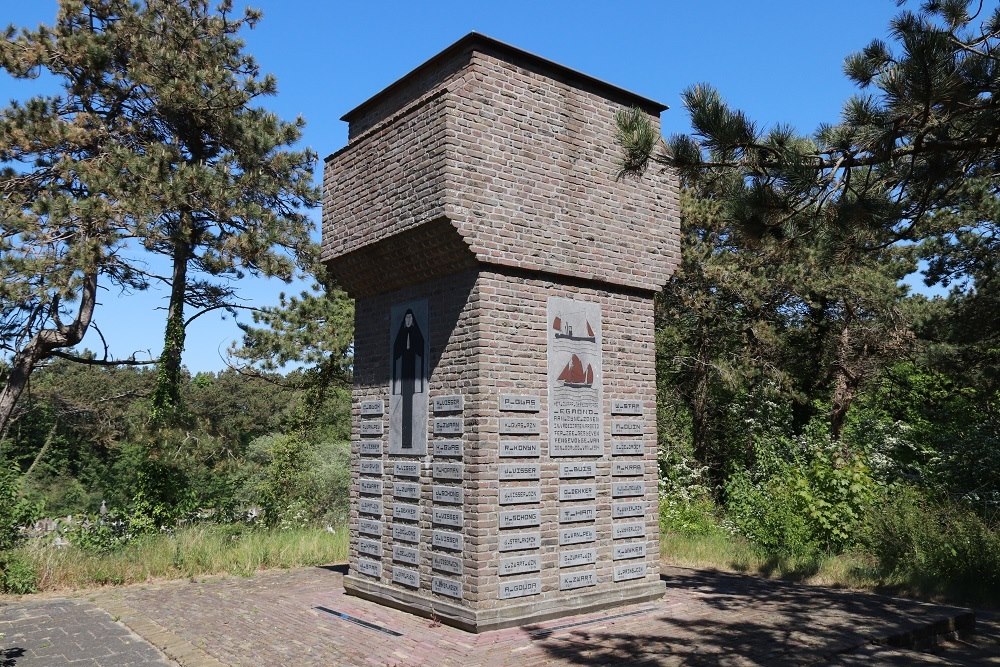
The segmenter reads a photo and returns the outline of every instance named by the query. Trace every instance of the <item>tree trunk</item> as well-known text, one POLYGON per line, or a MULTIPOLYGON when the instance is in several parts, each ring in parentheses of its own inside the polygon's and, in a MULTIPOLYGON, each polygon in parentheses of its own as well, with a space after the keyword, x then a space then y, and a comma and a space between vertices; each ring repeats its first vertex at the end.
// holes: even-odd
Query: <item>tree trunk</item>
POLYGON ((852 341, 850 329, 853 311, 847 308, 848 316, 843 329, 838 337, 834 371, 833 393, 831 401, 830 430, 831 438, 836 441, 840 439, 849 409, 857 393, 859 384, 858 375, 851 370, 851 349, 852 341))
POLYGON ((97 273, 96 268, 84 276, 79 310, 75 319, 68 325, 62 324, 55 315, 55 329, 42 329, 35 334, 27 345, 16 353, 12 361, 10 371, 0 395, 0 437, 5 435, 17 403, 27 385, 31 375, 38 363, 50 357, 53 351, 78 344, 84 337, 91 322, 96 301, 97 282, 97 273))
MULTIPOLYGON (((187 283, 186 277, 192 246, 186 239, 187 235, 182 233, 174 245, 172 278, 164 340, 152 402, 152 421, 155 426, 169 425, 178 418, 180 410, 180 390, 182 355, 185 343, 184 308, 187 283)), ((182 215, 182 220, 186 222, 187 215, 182 215)))

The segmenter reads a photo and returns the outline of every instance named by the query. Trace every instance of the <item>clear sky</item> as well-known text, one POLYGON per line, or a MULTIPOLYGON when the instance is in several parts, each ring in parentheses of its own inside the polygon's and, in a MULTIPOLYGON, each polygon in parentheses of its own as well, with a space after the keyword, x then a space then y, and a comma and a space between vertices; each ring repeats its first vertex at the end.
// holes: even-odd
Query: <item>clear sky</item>
MULTIPOLYGON (((691 84, 705 82, 715 86, 727 101, 763 125, 785 122, 808 134, 820 123, 837 121, 842 102, 855 91, 842 72, 843 58, 875 38, 886 38, 889 20, 900 11, 894 0, 843 0, 837 3, 802 0, 634 0, 629 2, 578 0, 450 0, 446 1, 320 0, 235 0, 236 7, 251 6, 264 10, 264 19, 243 37, 263 69, 277 76, 279 91, 266 105, 287 119, 301 115, 308 121, 303 142, 324 157, 346 144, 346 126, 339 117, 472 30, 476 31, 671 106, 661 117, 664 134, 690 131, 679 94, 691 84)), ((115 355, 147 350, 155 356, 161 348, 165 294, 122 295, 105 293, 96 318, 115 355)), ((192 372, 223 369, 222 353, 240 333, 233 322, 209 313, 190 327, 184 361, 192 372)), ((31 26, 54 19, 56 0, 0 0, 0 24, 31 26)), ((242 292, 248 306, 275 304, 279 291, 291 289, 278 281, 246 281, 242 292)), ((0 73, 0 104, 46 89, 44 81, 24 84, 0 73)), ((100 342, 91 334, 82 345, 101 350, 100 342)), ((319 210, 314 213, 318 236, 319 210)))

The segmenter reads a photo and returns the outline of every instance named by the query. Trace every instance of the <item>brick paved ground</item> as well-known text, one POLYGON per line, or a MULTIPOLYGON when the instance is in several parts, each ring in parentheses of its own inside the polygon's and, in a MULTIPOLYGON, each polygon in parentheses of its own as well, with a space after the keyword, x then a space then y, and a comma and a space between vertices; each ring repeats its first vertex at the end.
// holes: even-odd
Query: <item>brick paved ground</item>
POLYGON ((229 665, 380 667, 430 665, 446 667, 569 665, 663 666, 670 665, 1000 665, 1000 622, 988 615, 974 641, 954 639, 942 642, 930 653, 886 645, 926 640, 935 624, 939 633, 951 622, 971 619, 967 611, 877 596, 802 586, 736 575, 667 567, 668 594, 662 601, 476 636, 344 595, 337 569, 307 568, 246 578, 214 578, 199 583, 175 582, 89 592, 74 600, 23 601, 0 605, 1 667, 29 667, 67 665, 66 659, 84 660, 81 665, 182 665, 186 667, 217 667, 229 665), (316 608, 322 606, 402 634, 396 637, 356 625, 316 608), (114 620, 118 618, 176 662, 172 664, 114 620))

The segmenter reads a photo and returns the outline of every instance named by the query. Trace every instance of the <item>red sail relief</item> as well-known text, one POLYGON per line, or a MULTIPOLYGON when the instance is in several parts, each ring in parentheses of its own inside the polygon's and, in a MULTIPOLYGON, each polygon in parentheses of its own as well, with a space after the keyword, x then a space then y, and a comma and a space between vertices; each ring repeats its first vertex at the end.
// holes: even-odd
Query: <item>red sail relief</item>
POLYGON ((584 370, 582 362, 576 354, 573 354, 569 363, 567 363, 557 379, 564 382, 565 386, 573 386, 578 387, 591 386, 593 383, 593 368, 589 363, 584 370))

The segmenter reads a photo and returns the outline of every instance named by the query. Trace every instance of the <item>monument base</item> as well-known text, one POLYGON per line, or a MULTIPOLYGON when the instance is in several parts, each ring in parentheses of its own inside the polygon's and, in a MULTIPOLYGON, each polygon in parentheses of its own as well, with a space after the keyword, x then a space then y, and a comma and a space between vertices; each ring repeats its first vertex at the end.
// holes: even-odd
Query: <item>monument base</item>
POLYGON ((366 579, 348 574, 343 579, 345 593, 420 616, 436 619, 445 624, 473 633, 477 633, 540 622, 555 618, 660 599, 665 594, 666 586, 662 580, 648 581, 629 586, 622 586, 615 589, 577 593, 544 601, 532 600, 499 608, 478 610, 408 592, 366 579))

